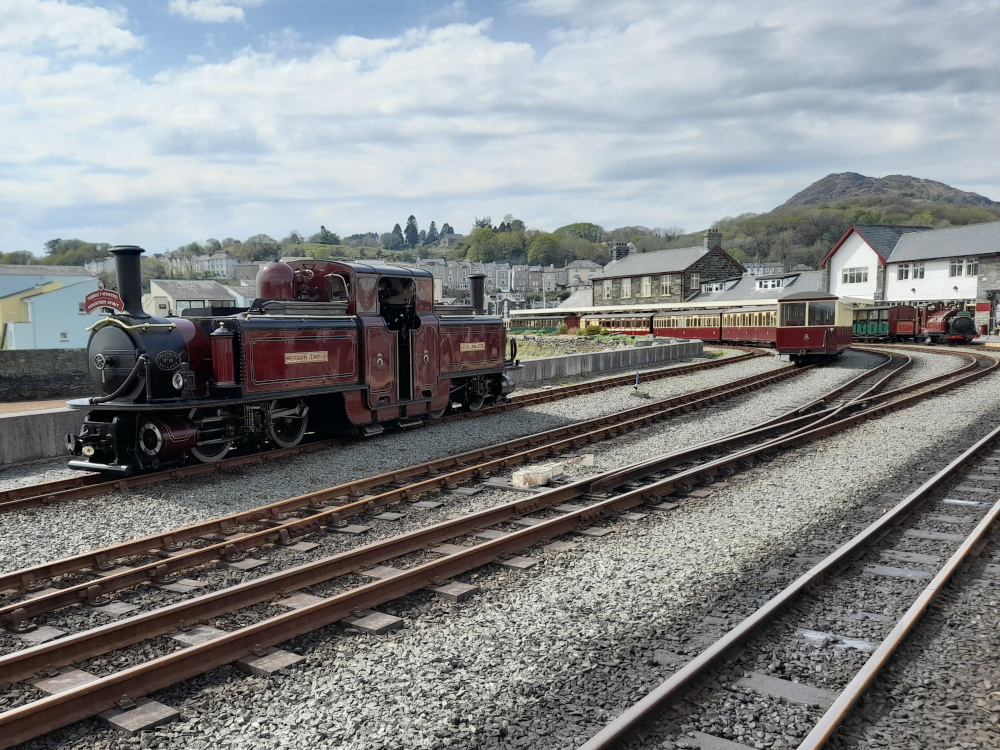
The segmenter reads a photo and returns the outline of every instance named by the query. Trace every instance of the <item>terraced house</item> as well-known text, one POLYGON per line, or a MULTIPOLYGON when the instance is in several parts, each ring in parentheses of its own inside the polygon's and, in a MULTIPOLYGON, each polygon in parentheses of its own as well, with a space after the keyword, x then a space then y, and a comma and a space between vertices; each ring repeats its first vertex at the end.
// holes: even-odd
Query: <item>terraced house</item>
POLYGON ((650 305, 684 302, 705 289, 706 285, 741 276, 746 269, 721 248, 721 234, 711 230, 705 233, 702 246, 629 254, 611 262, 605 266, 603 275, 593 279, 593 306, 598 307, 610 307, 634 305, 650 305))

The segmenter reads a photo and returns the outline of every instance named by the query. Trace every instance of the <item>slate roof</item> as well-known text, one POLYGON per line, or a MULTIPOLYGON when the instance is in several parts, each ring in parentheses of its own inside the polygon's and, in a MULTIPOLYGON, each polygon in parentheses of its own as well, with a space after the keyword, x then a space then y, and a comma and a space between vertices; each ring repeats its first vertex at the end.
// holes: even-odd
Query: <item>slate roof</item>
POLYGON ((690 304, 731 300, 736 301, 746 301, 758 299, 780 299, 796 293, 806 293, 812 295, 821 294, 822 272, 815 271, 769 275, 766 279, 777 278, 787 279, 781 288, 757 289, 756 283, 764 277, 742 276, 737 283, 725 291, 701 293, 686 302, 690 304))
POLYGON ((613 261, 604 267, 604 276, 611 278, 669 273, 679 273, 686 270, 711 251, 699 245, 693 247, 672 249, 642 253, 630 254, 617 261, 613 261))
POLYGON ((986 223, 940 229, 926 232, 907 234, 899 238, 888 260, 892 262, 903 262, 938 258, 959 257, 1000 253, 1000 220, 986 223))
POLYGON ((561 308, 577 309, 581 307, 589 307, 593 305, 593 286, 586 285, 575 288, 567 299, 563 300, 557 307, 561 308))
POLYGON ((833 256, 850 235, 855 230, 879 256, 883 264, 888 261, 891 254, 902 236, 911 233, 918 233, 934 231, 927 227, 904 226, 864 225, 853 225, 848 230, 827 254, 820 263, 820 267, 824 267, 829 259, 833 256))
POLYGON ((175 300, 181 299, 204 300, 221 300, 232 299, 226 287, 214 281, 206 280, 154 280, 150 283, 155 283, 165 294, 175 300))
POLYGON ((591 260, 580 260, 578 259, 566 265, 566 269, 587 268, 600 268, 601 265, 591 260))

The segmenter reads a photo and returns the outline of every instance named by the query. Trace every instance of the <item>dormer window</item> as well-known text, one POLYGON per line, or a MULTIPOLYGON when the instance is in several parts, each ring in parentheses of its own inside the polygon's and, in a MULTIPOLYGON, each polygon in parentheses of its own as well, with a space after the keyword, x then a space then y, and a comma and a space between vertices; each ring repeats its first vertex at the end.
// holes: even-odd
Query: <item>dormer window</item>
POLYGON ((782 288, 784 279, 778 278, 776 279, 761 279, 757 280, 756 285, 757 290, 775 289, 782 288))

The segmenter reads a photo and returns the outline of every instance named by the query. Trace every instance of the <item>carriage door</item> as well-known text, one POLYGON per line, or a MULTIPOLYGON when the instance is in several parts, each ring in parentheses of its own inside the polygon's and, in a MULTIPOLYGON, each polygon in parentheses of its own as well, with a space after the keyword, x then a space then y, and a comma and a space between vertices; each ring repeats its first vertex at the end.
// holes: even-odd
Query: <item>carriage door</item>
POLYGON ((440 369, 439 358, 440 353, 439 344, 439 322, 434 316, 427 316, 422 319, 420 327, 412 333, 412 344, 413 372, 415 387, 415 398, 432 398, 436 393, 437 382, 440 369))

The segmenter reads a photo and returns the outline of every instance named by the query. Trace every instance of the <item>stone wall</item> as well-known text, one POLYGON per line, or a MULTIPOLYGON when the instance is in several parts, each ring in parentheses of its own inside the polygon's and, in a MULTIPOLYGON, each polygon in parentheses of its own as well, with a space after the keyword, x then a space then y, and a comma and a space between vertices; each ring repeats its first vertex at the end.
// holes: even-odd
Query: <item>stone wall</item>
POLYGON ((45 399, 70 398, 94 395, 96 389, 89 376, 85 349, 43 349, 39 350, 0 350, 0 401, 11 402, 45 399))

